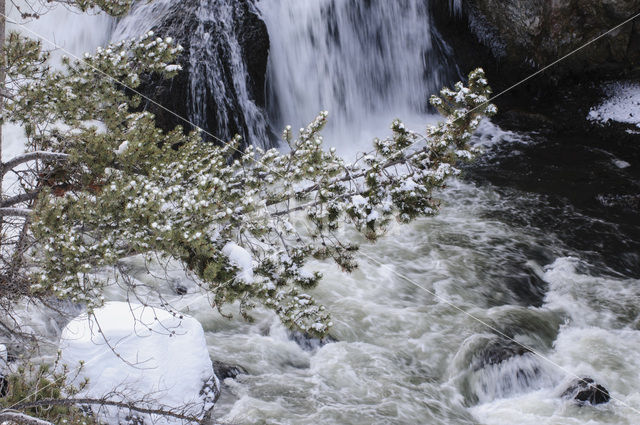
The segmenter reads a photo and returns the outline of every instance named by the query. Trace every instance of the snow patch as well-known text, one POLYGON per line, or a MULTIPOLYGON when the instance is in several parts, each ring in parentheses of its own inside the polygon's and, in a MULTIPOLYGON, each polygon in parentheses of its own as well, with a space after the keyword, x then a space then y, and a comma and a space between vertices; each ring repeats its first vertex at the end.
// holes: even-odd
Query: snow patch
POLYGON ((4 376, 7 371, 7 367, 8 357, 6 346, 2 344, 0 344, 0 377, 4 376))
POLYGON ((129 143, 128 141, 124 141, 119 145, 118 149, 114 151, 116 155, 122 155, 128 149, 129 143))
POLYGON ((222 249, 223 254, 228 257, 230 263, 238 268, 237 278, 247 283, 253 283, 254 280, 253 275, 253 263, 251 254, 245 249, 233 242, 228 242, 222 249))
POLYGON ((640 128, 640 84, 633 82, 616 82, 605 87, 609 97, 599 105, 592 108, 587 116, 587 120, 601 124, 605 124, 612 121, 622 123, 635 125, 640 128))
POLYGON ((615 159, 617 160, 613 160, 614 166, 615 164, 618 168, 622 169, 630 167, 632 165, 628 162, 623 160, 615 159))
MULTIPOLYGON (((104 397, 117 401, 132 402, 138 406, 148 408, 180 411, 193 416, 202 417, 212 407, 221 386, 213 370, 202 327, 198 321, 190 317, 171 313, 161 309, 120 302, 108 302, 90 318, 85 313, 72 320, 63 330, 60 345, 62 352, 61 364, 65 364, 73 371, 77 370, 81 361, 85 362, 78 376, 72 372, 69 377, 76 385, 87 377, 90 384, 77 396, 100 399, 104 397), (200 392, 208 387, 209 391, 200 392)), ((123 423, 130 412, 113 407, 99 409, 99 413, 107 423, 123 423)), ((181 424, 182 420, 152 415, 140 418, 147 423, 170 425, 181 424)))

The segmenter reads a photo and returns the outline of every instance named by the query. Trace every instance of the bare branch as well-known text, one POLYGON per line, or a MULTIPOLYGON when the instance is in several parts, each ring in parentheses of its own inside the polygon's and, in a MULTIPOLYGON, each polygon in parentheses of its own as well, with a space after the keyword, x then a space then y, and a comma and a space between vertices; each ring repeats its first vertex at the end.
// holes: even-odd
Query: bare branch
POLYGON ((1 175, 5 175, 8 171, 24 163, 36 160, 43 159, 55 160, 62 161, 68 159, 69 156, 70 155, 58 152, 40 151, 34 151, 19 155, 4 163, 2 165, 1 175))
POLYGON ((39 190, 34 192, 23 193, 4 200, 0 202, 0 208, 10 207, 18 203, 31 201, 36 199, 39 194, 39 190))
POLYGON ((32 211, 31 209, 21 208, 0 208, 0 217, 11 216, 26 217, 30 217, 32 211))
POLYGON ((79 398, 68 398, 64 399, 44 399, 31 402, 21 403, 13 407, 20 409, 24 409, 48 406, 63 406, 86 405, 114 406, 141 413, 148 414, 171 417, 198 423, 202 422, 200 418, 177 412, 172 410, 162 409, 154 409, 137 406, 133 403, 129 402, 121 402, 105 399, 79 398))

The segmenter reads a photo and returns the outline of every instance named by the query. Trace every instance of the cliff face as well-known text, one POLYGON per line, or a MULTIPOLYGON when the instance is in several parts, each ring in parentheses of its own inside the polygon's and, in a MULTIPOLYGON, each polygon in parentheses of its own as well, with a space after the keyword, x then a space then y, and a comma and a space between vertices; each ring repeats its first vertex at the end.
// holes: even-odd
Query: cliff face
MULTIPOLYGON (((640 0, 552 0, 542 1, 520 0, 467 0, 465 8, 470 29, 479 41, 490 49, 495 59, 507 66, 523 69, 543 67, 621 23, 640 11, 640 0)), ((637 71, 640 66, 640 17, 609 34, 563 62, 562 66, 554 69, 552 75, 562 77, 573 74, 601 76, 618 76, 637 71)))

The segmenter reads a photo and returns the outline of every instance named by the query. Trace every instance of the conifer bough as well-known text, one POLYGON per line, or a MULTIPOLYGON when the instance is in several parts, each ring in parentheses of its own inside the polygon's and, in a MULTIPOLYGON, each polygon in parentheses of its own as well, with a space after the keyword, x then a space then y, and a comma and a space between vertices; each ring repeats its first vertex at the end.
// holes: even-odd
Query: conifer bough
POLYGON ((289 126, 282 136, 290 148, 287 152, 241 146, 238 136, 223 146, 203 143, 197 130, 186 135, 180 127, 166 133, 156 127, 153 115, 139 110, 140 98, 102 74, 109 74, 131 88, 139 87, 141 74, 159 73, 172 78, 180 68, 173 61, 182 48, 149 32, 140 38, 110 45, 79 61, 64 60, 63 71, 50 70, 40 44, 11 33, 7 43, 7 90, 3 118, 26 128, 32 164, 24 194, 13 195, 14 204, 3 202, 4 211, 15 209, 30 222, 30 248, 19 252, 22 274, 32 296, 62 298, 86 304, 90 312, 101 305, 107 281, 99 271, 118 267, 123 258, 138 254, 149 260, 158 255, 180 261, 212 296, 212 305, 221 311, 226 304, 238 302, 240 314, 250 320, 250 310, 259 304, 273 310, 287 326, 313 336, 323 337, 331 326, 330 314, 308 294, 320 281, 321 273, 308 271, 306 264, 311 259, 331 259, 347 272, 356 268, 357 244, 346 240, 341 228, 354 228, 372 242, 382 236, 393 220, 403 223, 438 212, 435 190, 443 188, 448 178, 459 173, 455 165, 476 155, 468 142, 483 117, 497 111, 488 101, 491 92, 481 68, 470 73, 466 88, 461 82, 431 98, 431 102, 445 117, 437 126, 428 128, 424 141, 397 120, 391 124, 392 137, 374 140, 374 149, 348 165, 333 149, 325 150, 321 131, 329 116, 324 111, 295 137, 289 126))

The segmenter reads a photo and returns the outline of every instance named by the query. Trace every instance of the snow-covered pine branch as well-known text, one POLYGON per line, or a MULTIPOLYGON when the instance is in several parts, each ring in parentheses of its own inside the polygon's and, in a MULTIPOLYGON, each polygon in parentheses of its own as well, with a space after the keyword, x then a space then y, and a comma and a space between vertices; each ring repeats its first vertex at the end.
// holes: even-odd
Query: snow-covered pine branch
MULTIPOLYGON (((122 89, 122 84, 135 89, 140 83, 142 74, 157 73, 172 77, 178 70, 173 61, 182 48, 151 33, 134 40, 126 40, 103 48, 79 61, 63 60, 64 70, 49 69, 39 43, 11 33, 6 43, 7 77, 13 98, 5 98, 5 117, 25 129, 31 151, 2 165, 4 170, 40 158, 20 179, 25 191, 5 200, 0 214, 24 216, 31 214, 31 227, 21 228, 19 266, 30 273, 32 296, 41 297, 54 296, 88 304, 89 310, 100 306, 105 283, 94 272, 105 267, 117 268, 121 259, 134 253, 159 254, 178 260, 199 279, 201 286, 212 294, 212 306, 221 310, 237 300, 244 318, 257 303, 273 309, 286 325, 317 337, 327 333, 332 323, 325 308, 316 304, 308 292, 322 277, 305 267, 311 258, 330 259, 346 271, 355 269, 358 245, 338 233, 339 228, 352 227, 370 241, 377 240, 394 220, 405 223, 419 217, 436 214, 439 203, 434 194, 457 171, 456 162, 474 156, 467 143, 482 117, 496 111, 487 101, 491 92, 481 69, 470 73, 467 88, 461 82, 430 100, 446 118, 440 125, 428 129, 423 140, 397 120, 391 124, 392 137, 374 141, 373 150, 349 165, 332 149, 324 150, 321 132, 329 115, 322 113, 295 137, 290 127, 284 130, 283 139, 292 148, 286 153, 273 149, 265 151, 251 146, 242 149, 238 137, 223 146, 202 143, 199 133, 185 134, 181 127, 166 133, 157 128, 152 114, 139 111, 140 98, 122 89)), ((73 0, 82 7, 105 6, 106 2, 73 0)), ((124 0, 111 5, 128 7, 130 1, 124 0)))
POLYGON ((33 258, 40 272, 34 276, 33 291, 87 303, 91 308, 99 306, 104 283, 91 273, 98 267, 115 267, 121 258, 134 253, 160 253, 179 260, 200 279, 202 286, 213 294, 213 306, 217 308, 239 300, 241 314, 250 319, 249 310, 258 303, 274 310, 286 325, 311 335, 324 336, 332 324, 327 311, 306 292, 317 284, 322 276, 304 268, 310 258, 331 259, 348 272, 357 266, 354 256, 358 246, 335 233, 340 227, 351 226, 373 242, 383 234, 393 219, 406 223, 418 217, 436 214, 439 205, 433 191, 443 187, 447 178, 457 173, 456 162, 474 156, 467 143, 483 115, 493 107, 486 104, 490 91, 480 69, 470 74, 468 88, 460 85, 452 92, 443 91, 441 101, 453 110, 440 125, 429 129, 425 144, 413 146, 420 138, 397 120, 392 125, 392 138, 375 141, 373 151, 349 165, 332 150, 324 151, 321 133, 328 114, 322 113, 294 139, 289 127, 282 136, 292 149, 287 154, 274 149, 266 151, 250 146, 241 151, 238 137, 223 147, 202 143, 198 134, 184 135, 180 130, 164 134, 155 128, 151 114, 122 109, 117 124, 100 134, 95 146, 90 138, 67 142, 65 152, 70 154, 68 178, 77 182, 73 187, 83 187, 81 182, 92 182, 94 189, 68 191, 62 196, 45 193, 35 208, 34 236, 43 244, 42 254, 33 258), (293 216, 299 211, 307 221, 307 228, 297 228, 293 216))

